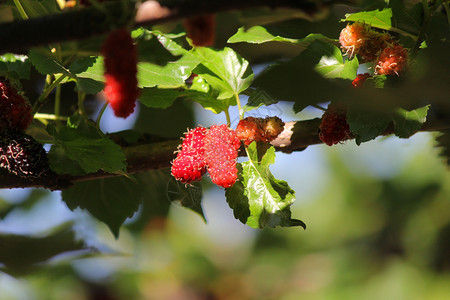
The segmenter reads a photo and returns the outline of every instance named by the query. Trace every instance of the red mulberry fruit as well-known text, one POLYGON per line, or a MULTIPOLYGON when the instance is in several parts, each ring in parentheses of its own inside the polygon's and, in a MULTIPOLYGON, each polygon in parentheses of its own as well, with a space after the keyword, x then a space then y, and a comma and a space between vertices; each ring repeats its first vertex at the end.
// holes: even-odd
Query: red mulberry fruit
POLYGON ((139 90, 137 86, 137 51, 129 32, 124 29, 118 29, 109 34, 102 47, 102 53, 104 56, 105 80, 106 79, 104 91, 109 102, 116 116, 124 118, 127 118, 134 110, 136 100, 139 96, 139 90))
POLYGON ((347 122, 346 114, 346 110, 333 104, 330 104, 327 109, 325 113, 323 114, 322 119, 320 126, 319 136, 320 140, 329 146, 339 143, 346 140, 350 138, 351 134, 349 126, 347 122))
POLYGON ((181 146, 181 151, 178 152, 177 156, 173 162, 171 171, 173 176, 182 183, 188 184, 194 181, 199 181, 204 173, 206 172, 206 164, 204 158, 204 144, 203 140, 207 131, 207 129, 203 127, 198 127, 187 132, 181 146))
POLYGON ((371 77, 372 76, 368 73, 363 73, 365 74, 358 74, 356 78, 352 81, 352 85, 355 87, 359 87, 363 85, 367 78, 371 77))
POLYGON ((40 177, 49 171, 49 166, 46 152, 42 146, 30 136, 23 133, 23 132, 15 130, 9 130, 0 132, 0 167, 8 170, 9 172, 22 177, 40 177))
POLYGON ((237 181, 237 174, 236 161, 240 145, 240 141, 236 135, 235 131, 224 124, 222 125, 215 125, 211 127, 205 136, 204 141, 205 150, 204 155, 208 171, 212 181, 214 183, 225 188, 231 187, 237 181))
POLYGON ((391 45, 395 43, 392 37, 387 33, 381 33, 371 30, 367 35, 364 46, 360 48, 358 55, 362 58, 362 62, 367 62, 374 61, 378 57, 382 50, 391 45))
POLYGON ((378 59, 377 64, 375 67, 375 73, 378 75, 398 75, 406 69, 408 57, 408 50, 403 47, 404 46, 399 45, 395 45, 384 49, 381 53, 378 59))
POLYGON ((248 117, 241 120, 238 124, 236 130, 236 134, 238 138, 244 142, 244 144, 248 146, 250 144, 254 141, 259 141, 263 142, 268 143, 275 139, 284 129, 284 123, 279 117, 273 116, 275 117, 266 117, 265 119, 252 117, 248 117))
POLYGON ((0 102, 0 131, 6 129, 14 129, 18 130, 23 131, 29 126, 33 118, 32 113, 32 109, 30 103, 20 94, 17 91, 5 78, 0 78, 0 91, 1 95, 0 102))
POLYGON ((368 35, 368 27, 362 23, 357 22, 352 24, 348 24, 340 33, 339 41, 344 51, 345 49, 345 54, 351 57, 355 56, 359 52, 361 48, 365 46, 368 35))

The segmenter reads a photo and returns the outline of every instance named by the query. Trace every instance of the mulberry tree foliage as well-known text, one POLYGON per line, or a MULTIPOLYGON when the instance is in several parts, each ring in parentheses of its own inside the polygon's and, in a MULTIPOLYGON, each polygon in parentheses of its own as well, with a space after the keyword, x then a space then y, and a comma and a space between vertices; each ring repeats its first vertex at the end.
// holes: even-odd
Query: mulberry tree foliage
POLYGON ((8 22, 0 24, 4 42, 0 47, 1 119, 1 164, 2 188, 35 187, 62 190, 62 199, 70 209, 82 208, 106 224, 117 238, 124 221, 134 216, 142 223, 158 215, 141 213, 154 209, 165 215, 171 202, 178 202, 203 217, 201 190, 209 176, 224 192, 224 200, 237 220, 253 228, 306 226, 299 216, 292 215, 290 207, 303 191, 295 191, 283 180, 275 178, 270 170, 278 151, 292 152, 321 142, 336 148, 342 143, 366 143, 381 135, 393 134, 399 138, 408 138, 419 130, 442 131, 436 142, 449 161, 449 66, 450 40, 447 5, 442 0, 413 4, 400 1, 374 1, 369 9, 356 1, 336 10, 331 0, 322 5, 310 0, 305 7, 295 1, 248 1, 253 13, 244 9, 246 1, 213 1, 200 10, 204 17, 188 18, 196 1, 162 1, 140 6, 132 1, 71 1, 43 1, 6 1, 1 10, 8 22), (295 113, 311 107, 325 111, 321 120, 282 120, 282 116, 257 116, 261 109, 281 101, 289 103, 295 113), (132 113, 137 119, 134 129, 118 132, 107 132, 102 129, 102 115, 109 105, 117 118, 128 118, 132 113), (186 128, 196 128, 192 115, 193 105, 222 116, 221 124, 201 124, 195 132, 201 132, 195 139, 189 138, 186 128), (47 154, 33 144, 37 158, 27 150, 27 158, 11 162, 15 152, 11 150, 11 130, 15 130, 16 141, 26 139, 47 146, 47 154), (42 170, 30 172, 20 166, 21 161, 38 161, 42 170), (254 73, 256 64, 265 65, 264 70, 254 73), (49 26, 67 20, 70 26, 49 26), (263 6, 269 4, 275 9, 268 11, 263 6), (7 97, 6 88, 16 94, 7 97), (173 23, 163 23, 171 16, 173 23), (27 116, 34 116, 31 125, 27 116))

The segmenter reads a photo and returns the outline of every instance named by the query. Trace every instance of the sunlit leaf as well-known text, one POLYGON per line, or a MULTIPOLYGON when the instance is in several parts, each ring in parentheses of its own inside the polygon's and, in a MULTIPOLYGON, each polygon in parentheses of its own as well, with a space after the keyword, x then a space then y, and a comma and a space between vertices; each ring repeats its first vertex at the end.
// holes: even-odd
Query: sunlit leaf
POLYGON ((237 32, 233 36, 229 38, 227 42, 230 43, 246 42, 249 43, 259 44, 267 42, 274 41, 292 43, 296 43, 299 41, 296 39, 285 38, 277 35, 277 36, 273 35, 267 31, 267 29, 262 26, 254 26, 247 29, 240 27, 237 32))
POLYGON ((82 72, 77 74, 77 77, 85 78, 89 78, 98 81, 103 82, 105 81, 104 76, 103 57, 99 56, 100 57, 91 57, 78 61, 74 62, 69 68, 82 72))
POLYGON ((380 28, 380 29, 389 30, 392 26, 391 22, 392 12, 392 8, 387 8, 382 10, 364 11, 356 13, 350 14, 346 14, 345 19, 341 20, 344 21, 363 22, 373 27, 380 28))
POLYGON ((407 138, 409 137, 421 128, 423 124, 426 120, 427 113, 429 108, 429 105, 413 110, 409 111, 401 108, 398 108, 393 114, 394 128, 394 133, 398 136, 402 138, 407 138))
POLYGON ((319 62, 316 66, 315 69, 326 78, 335 78, 348 79, 353 80, 356 76, 357 71, 359 66, 358 60, 355 58, 351 60, 347 60, 344 62, 341 50, 337 47, 333 45, 329 45, 332 47, 333 51, 332 55, 326 55, 322 56, 319 62))
POLYGON ((255 141, 247 148, 249 161, 241 163, 242 172, 239 183, 234 185, 227 192, 227 201, 232 209, 236 210, 234 213, 236 218, 243 220, 247 215, 246 224, 254 228, 260 228, 282 226, 284 227, 297 226, 307 227, 302 221, 291 218, 290 206, 295 200, 295 193, 286 182, 275 178, 269 170, 269 166, 275 162, 275 149, 270 147, 259 162, 258 157, 258 151, 255 141), (248 201, 248 207, 247 205, 245 199, 248 201))
POLYGON ((174 88, 182 86, 185 84, 185 80, 189 78, 193 70, 200 62, 197 56, 196 56, 189 53, 182 56, 179 60, 172 62, 168 62, 166 65, 162 66, 146 62, 138 63, 138 81, 139 87, 153 87, 158 86, 162 88, 174 88))
POLYGON ((0 56, 0 73, 6 73, 4 74, 15 73, 18 79, 29 79, 31 64, 27 56, 8 53, 0 56))
POLYGON ((232 97, 236 94, 239 94, 248 88, 252 82, 254 76, 248 62, 231 49, 227 47, 222 50, 217 51, 206 47, 199 47, 195 49, 194 54, 201 59, 200 60, 204 68, 199 68, 195 71, 200 75, 210 84, 212 88, 218 91, 218 99, 227 99, 232 97))

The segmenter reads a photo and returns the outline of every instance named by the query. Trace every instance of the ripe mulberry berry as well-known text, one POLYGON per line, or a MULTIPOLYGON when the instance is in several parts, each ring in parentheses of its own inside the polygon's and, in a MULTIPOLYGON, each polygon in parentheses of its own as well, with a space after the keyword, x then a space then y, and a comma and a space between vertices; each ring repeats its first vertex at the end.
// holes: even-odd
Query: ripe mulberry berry
POLYGON ((265 119, 252 117, 248 117, 241 120, 238 124, 236 130, 236 134, 239 139, 243 141, 246 146, 250 145, 254 141, 259 141, 263 142, 268 143, 275 139, 284 129, 284 123, 279 117, 273 116, 275 117, 266 117, 265 119))
POLYGON ((359 87, 362 86, 367 78, 371 77, 372 76, 368 73, 363 73, 365 74, 358 74, 356 78, 352 81, 352 85, 355 87, 359 87))
POLYGON ((137 86, 137 51, 129 32, 124 29, 119 29, 110 33, 102 46, 102 53, 104 57, 105 79, 106 79, 104 91, 106 95, 107 100, 110 104, 116 116, 124 118, 127 118, 134 110, 136 100, 139 96, 139 90, 137 86))
POLYGON ((380 75, 398 75, 406 69, 408 57, 408 51, 402 46, 397 44, 393 46, 386 48, 382 51, 378 59, 377 63, 375 67, 375 74, 380 75))
POLYGON ((32 109, 30 103, 20 94, 17 91, 5 78, 0 78, 0 124, 0 131, 6 129, 14 129, 18 130, 23 131, 28 127, 32 120, 32 109))
POLYGON ((208 171, 212 181, 214 183, 225 188, 231 187, 237 181, 237 174, 236 161, 240 145, 240 141, 236 135, 235 131, 224 124, 222 125, 215 125, 211 127, 205 136, 204 141, 205 150, 204 155, 208 171))
POLYGON ((342 30, 340 34, 339 41, 344 51, 345 49, 345 54, 351 57, 355 56, 359 52, 362 47, 364 47, 368 38, 368 27, 362 23, 357 22, 352 24, 347 24, 347 26, 342 30))
POLYGON ((187 32, 187 37, 191 39, 193 44, 196 46, 205 46, 205 47, 213 45, 215 40, 215 29, 216 25, 215 14, 209 14, 207 15, 203 15, 186 19, 184 23, 184 26, 187 32))
POLYGON ((171 171, 173 176, 182 183, 190 184, 189 183, 200 180, 202 176, 206 171, 206 164, 204 158, 204 144, 203 140, 207 131, 206 128, 199 126, 187 132, 181 146, 181 151, 178 152, 177 156, 173 162, 171 171))
POLYGON ((320 126, 319 137, 321 141, 330 146, 341 142, 346 140, 350 138, 351 134, 349 126, 347 122, 346 113, 345 109, 333 104, 330 104, 327 109, 325 113, 323 114, 322 119, 320 126))
POLYGON ((395 43, 392 37, 387 33, 382 33, 371 30, 367 34, 367 38, 365 39, 365 43, 360 49, 358 54, 361 58, 361 62, 367 62, 374 61, 378 57, 382 50, 391 45, 395 43))
POLYGON ((236 134, 239 139, 243 141, 246 146, 250 145, 253 141, 261 141, 263 140, 262 133, 262 128, 260 120, 254 117, 248 117, 239 121, 239 122, 236 128, 236 134))
POLYGON ((15 130, 9 130, 0 132, 0 167, 8 170, 9 172, 22 177, 39 177, 49 171, 49 167, 46 152, 42 146, 30 136, 23 133, 23 132, 15 130))

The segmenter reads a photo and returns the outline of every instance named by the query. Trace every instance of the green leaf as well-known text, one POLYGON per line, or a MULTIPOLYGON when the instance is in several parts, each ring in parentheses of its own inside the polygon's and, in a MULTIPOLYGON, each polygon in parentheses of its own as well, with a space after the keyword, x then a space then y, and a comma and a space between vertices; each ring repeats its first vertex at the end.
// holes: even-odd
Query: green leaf
MULTIPOLYGON (((316 40, 304 51, 297 56, 286 62, 276 64, 268 68, 264 71, 255 79, 254 86, 263 90, 275 99, 289 101, 295 101, 294 110, 298 112, 309 105, 327 101, 340 96, 336 91, 340 90, 342 86, 338 85, 336 81, 332 81, 323 77, 315 68, 323 56, 331 57, 335 54, 335 50, 333 46, 323 41, 316 40)), ((345 86, 351 86, 346 79, 345 86)))
POLYGON ((418 3, 409 10, 406 9, 405 5, 403 0, 389 0, 389 6, 392 10, 392 26, 406 31, 417 35, 421 28, 423 21, 424 14, 423 7, 422 3, 418 3))
POLYGON ((254 26, 247 29, 241 26, 238 30, 238 32, 228 39, 228 43, 233 43, 244 42, 256 44, 260 44, 268 42, 282 42, 292 44, 305 50, 313 41, 317 40, 321 40, 329 42, 333 42, 333 40, 321 34, 315 34, 311 33, 302 39, 293 39, 271 34, 268 29, 262 26, 254 26))
POLYGON ((218 100, 231 98, 247 89, 252 82, 254 76, 248 62, 231 49, 227 47, 222 50, 217 51, 206 47, 199 47, 194 49, 194 54, 200 58, 203 68, 197 68, 196 73, 200 75, 210 84, 212 88, 218 91, 218 100))
POLYGON ((227 43, 233 43, 244 42, 258 44, 274 41, 292 43, 297 43, 299 39, 292 39, 273 35, 267 31, 267 29, 262 26, 253 26, 246 30, 244 27, 240 27, 236 33, 228 39, 227 43))
POLYGON ((170 175, 167 181, 167 197, 170 202, 174 204, 176 203, 187 209, 191 210, 199 215, 206 223, 206 217, 205 217, 201 203, 202 197, 203 196, 201 184, 198 182, 193 183, 187 186, 183 184, 178 181, 170 175))
POLYGON ((357 71, 359 66, 358 60, 355 58, 351 60, 347 60, 344 62, 341 50, 337 47, 330 44, 325 44, 329 46, 332 53, 331 55, 323 55, 318 63, 315 68, 322 75, 327 78, 337 78, 353 80, 356 76, 357 71))
POLYGON ((69 227, 70 223, 63 225, 54 232, 48 234, 48 235, 36 237, 11 234, 0 234, 0 264, 5 266, 0 268, 1 270, 12 275, 25 275, 32 272, 53 257, 67 252, 86 249, 84 243, 76 239, 75 234, 69 227))
POLYGON ((159 170, 153 170, 149 172, 139 173, 134 175, 140 188, 142 188, 143 200, 138 214, 133 218, 131 222, 127 224, 127 228, 135 232, 146 231, 155 219, 159 224, 160 218, 166 219, 171 206, 171 203, 168 198, 168 190, 165 188, 171 178, 170 169, 163 169, 159 170))
POLYGON ((100 57, 92 57, 81 60, 73 63, 70 68, 75 70, 77 73, 77 77, 82 78, 89 78, 101 82, 105 82, 104 76, 103 57, 99 56, 100 57), (82 73, 78 73, 80 71, 82 73))
POLYGON ((126 219, 132 217, 137 210, 142 201, 143 193, 142 186, 126 177, 112 177, 78 182, 68 189, 62 192, 62 199, 72 211, 78 208, 86 210, 93 216, 107 225, 116 238, 118 238, 120 227, 126 219))
MULTIPOLYGON (((138 57, 141 62, 148 62, 156 64, 162 66, 169 62, 177 59, 178 58, 167 49, 171 47, 174 47, 173 43, 178 46, 173 40, 161 34, 143 28, 139 28, 133 31, 133 36, 137 36, 138 57)), ((189 52, 182 48, 184 51, 184 53, 189 52)))
POLYGON ((184 86, 185 80, 189 78, 193 70, 200 62, 199 58, 191 53, 187 53, 175 62, 168 62, 165 66, 161 66, 146 62, 138 63, 138 81, 139 87, 153 87, 157 86, 161 88, 174 88, 184 86))
POLYGON ((248 99, 248 101, 246 105, 242 108, 244 112, 250 111, 251 110, 256 109, 263 105, 267 106, 273 104, 277 103, 279 101, 272 97, 266 92, 262 89, 258 88, 254 89, 253 89, 248 99))
POLYGON ((238 185, 234 186, 226 193, 228 202, 231 208, 235 209, 235 216, 242 221, 247 215, 246 224, 251 227, 256 228, 261 228, 281 226, 285 227, 298 226, 307 227, 302 221, 291 218, 290 206, 295 200, 295 192, 290 188, 286 182, 275 178, 269 170, 269 166, 275 162, 275 149, 270 147, 259 162, 256 143, 254 142, 249 146, 247 150, 249 161, 241 163, 242 171, 238 185), (245 202, 246 197, 248 201, 248 208, 245 202))
POLYGON ((144 88, 141 95, 139 100, 143 104, 148 107, 155 108, 167 108, 171 106, 177 98, 185 98, 193 101, 198 103, 204 107, 205 109, 209 109, 215 113, 219 113, 226 109, 228 106, 229 101, 218 100, 209 92, 205 92, 189 89, 161 89, 156 87, 154 88, 144 88))
POLYGON ((401 108, 399 108, 395 111, 393 115, 394 127, 394 132, 398 137, 405 138, 409 137, 421 128, 423 124, 426 120, 427 113, 429 108, 429 104, 425 106, 414 110, 409 111, 401 108))
POLYGON ((76 80, 77 84, 77 88, 87 94, 96 95, 94 94, 98 93, 103 90, 104 86, 104 83, 99 81, 94 80, 89 78, 77 78, 76 80))
POLYGON ((29 79, 31 64, 27 56, 8 53, 0 56, 0 72, 8 74, 9 73, 15 73, 18 79, 29 79))
POLYGON ((56 1, 52 0, 38 0, 40 1, 32 0, 20 0, 20 3, 24 9, 28 17, 32 18, 37 17, 42 17, 42 16, 60 12, 59 11, 58 8, 56 1))
POLYGON ((83 57, 72 62, 70 66, 69 67, 69 71, 73 74, 77 74, 85 72, 94 65, 97 61, 98 57, 94 56, 89 56, 91 57, 83 57))
MULTIPOLYGON (((231 187, 226 189, 225 194, 226 200, 230 207, 233 211, 234 217, 240 221, 245 224, 250 216, 251 215, 249 207, 249 200, 246 195, 246 189, 244 185, 243 180, 239 180, 231 187)), ((238 174, 242 174, 242 166, 239 162, 237 165, 238 170, 238 174)))
POLYGON ((350 14, 346 14, 345 19, 340 20, 342 21, 363 22, 373 27, 379 28, 381 29, 388 30, 392 28, 391 20, 392 14, 392 8, 385 8, 387 9, 380 10, 366 11, 350 14))
POLYGON ((385 131, 392 119, 391 113, 372 110, 366 109, 360 107, 350 106, 347 112, 347 121, 350 127, 351 132, 356 135, 355 141, 359 146, 362 142, 366 142, 374 139, 385 131))
POLYGON ((126 158, 120 147, 111 140, 99 134, 94 126, 85 125, 85 127, 79 126, 77 128, 65 127, 61 127, 58 131, 53 133, 55 139, 55 143, 51 148, 48 154, 51 169, 58 174, 67 174, 76 175, 93 173, 101 170, 111 173, 118 173, 126 171, 126 158))
POLYGON ((182 91, 177 90, 173 89, 160 89, 156 87, 151 88, 144 88, 141 93, 139 100, 140 102, 148 107, 155 108, 166 108, 171 106, 176 99, 182 95, 182 91))
POLYGON ((44 75, 51 74, 66 73, 70 72, 59 62, 54 58, 52 53, 47 49, 41 48, 39 49, 31 49, 28 54, 29 59, 38 72, 44 75))

